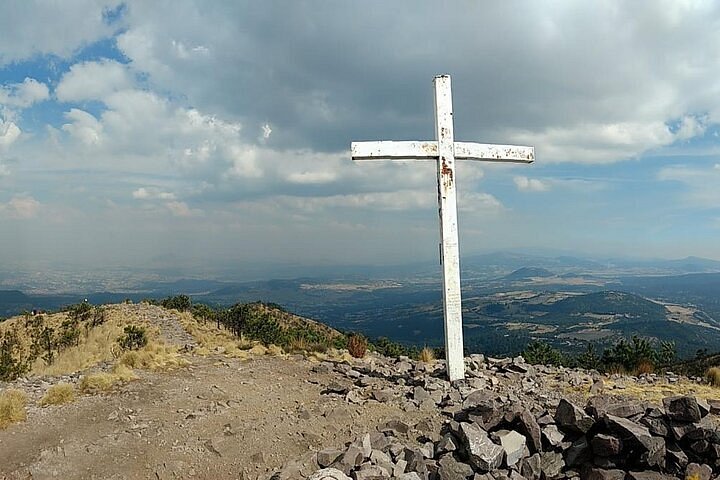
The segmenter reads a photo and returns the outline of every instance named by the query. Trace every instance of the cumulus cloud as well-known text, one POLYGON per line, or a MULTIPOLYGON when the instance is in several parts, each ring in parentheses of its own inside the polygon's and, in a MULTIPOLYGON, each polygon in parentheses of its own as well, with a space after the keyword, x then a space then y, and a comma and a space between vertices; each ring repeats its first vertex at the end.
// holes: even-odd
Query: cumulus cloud
POLYGON ((71 122, 62 125, 62 130, 69 133, 73 137, 77 139, 84 145, 98 145, 102 143, 103 125, 91 114, 79 109, 74 108, 65 113, 65 118, 71 122))
POLYGON ((107 13, 117 9, 123 2, 108 0, 74 0, 63 2, 47 2, 40 0, 29 0, 21 2, 3 2, 0 6, 0 65, 22 60, 32 56, 49 54, 68 57, 80 47, 110 35, 119 27, 107 17, 107 13))
POLYGON ((515 176, 513 180, 516 186, 519 191, 530 192, 541 192, 548 191, 550 187, 549 183, 538 179, 531 179, 527 177, 523 176, 515 176))
POLYGON ((11 84, 0 86, 0 104, 9 107, 26 108, 37 102, 45 100, 49 97, 49 90, 47 85, 32 78, 27 77, 22 83, 11 84))
POLYGON ((21 135, 21 131, 19 127, 13 122, 9 121, 4 121, 0 116, 0 150, 9 148, 19 137, 21 135))
POLYGON ((18 195, 12 197, 7 203, 0 203, 0 213, 14 219, 29 219, 36 216, 40 208, 41 204, 31 196, 25 195, 18 195))
POLYGON ((55 91, 58 100, 65 102, 73 102, 89 100, 101 100, 115 92, 132 88, 134 81, 128 67, 114 60, 103 59, 99 61, 79 63, 71 66, 69 71, 63 75, 55 91))

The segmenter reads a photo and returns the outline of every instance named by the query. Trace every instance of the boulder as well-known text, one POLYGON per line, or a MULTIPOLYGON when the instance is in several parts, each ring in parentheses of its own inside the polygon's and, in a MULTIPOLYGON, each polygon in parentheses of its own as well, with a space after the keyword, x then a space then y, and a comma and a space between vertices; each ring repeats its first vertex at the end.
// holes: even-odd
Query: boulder
POLYGON ((604 457, 614 456, 619 454, 621 450, 621 442, 619 438, 610 435, 602 434, 597 434, 591 439, 590 443, 593 453, 593 454, 604 457))
POLYGON ((684 422, 698 422, 702 418, 699 406, 695 397, 687 396, 675 396, 663 398, 663 403, 667 417, 672 420, 684 422))
POLYGON ((334 468, 327 468, 314 472, 307 480, 352 480, 352 479, 339 470, 334 468))
POLYGON ((465 463, 460 462, 451 454, 447 454, 440 458, 438 462, 438 475, 441 480, 457 480, 466 479, 473 476, 474 472, 471 466, 465 463))
POLYGON ((317 455, 317 461, 319 466, 323 468, 329 467, 332 464, 342 456, 344 452, 341 449, 330 448, 319 451, 317 455))
POLYGON ((542 452, 540 455, 540 466, 545 478, 552 478, 558 476, 565 466, 565 462, 561 453, 557 452, 542 452))
POLYGON ((476 424, 466 423, 460 423, 460 431, 465 449, 469 458, 470 464, 477 470, 484 472, 494 470, 499 467, 503 459, 504 451, 502 447, 493 443, 488 436, 487 433, 476 424))
POLYGON ((520 463, 520 472, 523 478, 531 480, 538 480, 541 476, 541 458, 539 452, 529 457, 522 459, 520 463))
POLYGON ((625 472, 623 470, 613 469, 604 469, 591 467, 584 470, 582 478, 585 480, 624 480, 625 476, 625 472))
POLYGON ((515 422, 517 426, 517 430, 521 433, 526 436, 528 445, 532 453, 541 452, 542 450, 541 432, 540 427, 536 420, 534 415, 527 409, 523 409, 515 418, 515 422))
POLYGON ((685 478, 689 479, 698 480, 710 480, 712 476, 712 468, 709 466, 704 464, 702 465, 696 463, 692 463, 687 466, 685 473, 685 478))
POLYGON ((509 467, 514 465, 523 457, 526 446, 526 437, 515 431, 506 431, 498 434, 501 446, 505 454, 505 464, 509 467))
POLYGON ((559 428, 563 430, 572 431, 583 434, 590 430, 594 423, 594 420, 581 409, 564 399, 561 399, 556 410, 555 417, 555 421, 559 428))

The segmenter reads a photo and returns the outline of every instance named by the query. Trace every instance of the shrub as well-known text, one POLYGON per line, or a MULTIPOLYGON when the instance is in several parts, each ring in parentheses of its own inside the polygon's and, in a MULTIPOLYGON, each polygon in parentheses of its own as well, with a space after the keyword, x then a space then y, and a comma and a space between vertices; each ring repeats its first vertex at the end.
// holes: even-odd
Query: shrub
POLYGON ((0 394, 0 429, 6 428, 10 424, 26 420, 26 413, 25 408, 27 401, 27 395, 22 391, 14 389, 9 389, 0 394))
POLYGON ((22 356, 22 348, 17 333, 13 329, 4 333, 0 333, 0 381, 12 381, 24 373, 29 369, 29 361, 25 361, 22 356))
POLYGON ((547 343, 540 341, 534 341, 528 344, 522 355, 529 364, 541 364, 559 366, 564 364, 565 360, 561 352, 553 348, 547 343))
POLYGON ((720 367, 712 367, 707 370, 705 377, 710 385, 716 387, 720 387, 720 367))
POLYGON ((435 361, 436 359, 434 350, 426 346, 420 351, 419 356, 419 360, 426 363, 431 363, 435 361))
POLYGON ((147 337, 145 329, 142 327, 131 325, 127 325, 124 329, 124 334, 118 338, 118 343, 123 350, 137 350, 147 345, 147 337))
POLYGON ((60 383, 51 387, 50 387, 39 403, 40 406, 59 405, 72 402, 75 397, 75 392, 72 384, 64 383, 60 383))
POLYGON ((165 308, 170 309, 175 309, 179 311, 187 311, 191 309, 192 303, 190 297, 186 295, 176 295, 178 296, 169 297, 161 301, 161 305, 165 308))
POLYGON ((399 343, 392 341, 385 337, 379 337, 373 344, 373 346, 377 352, 385 356, 390 357, 397 358, 401 356, 413 357, 417 357, 419 353, 415 347, 407 347, 399 343))
POLYGON ((362 358, 366 355, 368 344, 367 338, 364 337, 364 336, 357 334, 349 336, 347 346, 348 350, 351 356, 355 358, 362 358))

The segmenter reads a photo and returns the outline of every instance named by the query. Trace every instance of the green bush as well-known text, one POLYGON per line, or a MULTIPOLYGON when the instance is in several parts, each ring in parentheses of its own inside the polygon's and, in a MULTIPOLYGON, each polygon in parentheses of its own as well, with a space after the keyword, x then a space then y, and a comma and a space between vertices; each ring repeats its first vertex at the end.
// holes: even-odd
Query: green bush
POLYGON ((14 380, 29 370, 30 364, 29 359, 23 359, 21 348, 16 332, 11 330, 4 333, 0 334, 0 381, 12 381, 14 380))
POLYGON ((141 327, 133 325, 128 325, 124 327, 124 334, 118 338, 118 343, 123 350, 137 350, 147 345, 148 342, 145 329, 141 327))
POLYGON ((565 364, 566 360, 560 351, 551 347, 549 344, 541 341, 532 341, 525 349, 522 354, 526 361, 531 364, 539 364, 559 366, 565 364))
POLYGON ((175 309, 179 311, 187 311, 191 309, 192 303, 190 297, 186 295, 178 295, 176 296, 169 297, 161 301, 161 305, 165 308, 170 309, 175 309))

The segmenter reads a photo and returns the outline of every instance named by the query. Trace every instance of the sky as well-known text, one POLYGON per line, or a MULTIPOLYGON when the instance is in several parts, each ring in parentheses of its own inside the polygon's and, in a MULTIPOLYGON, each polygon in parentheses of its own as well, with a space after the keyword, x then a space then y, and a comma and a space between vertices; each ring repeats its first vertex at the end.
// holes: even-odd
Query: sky
POLYGON ((436 258, 439 240, 434 162, 377 162, 362 166, 350 160, 350 141, 434 139, 432 78, 439 73, 452 76, 456 140, 535 146, 536 162, 530 166, 457 161, 460 244, 463 254, 509 249, 548 249, 604 256, 680 258, 691 255, 720 258, 720 3, 711 1, 431 1, 169 1, 133 2, 77 0, 29 1, 0 3, 0 265, 147 266, 169 263, 392 264, 436 258))

